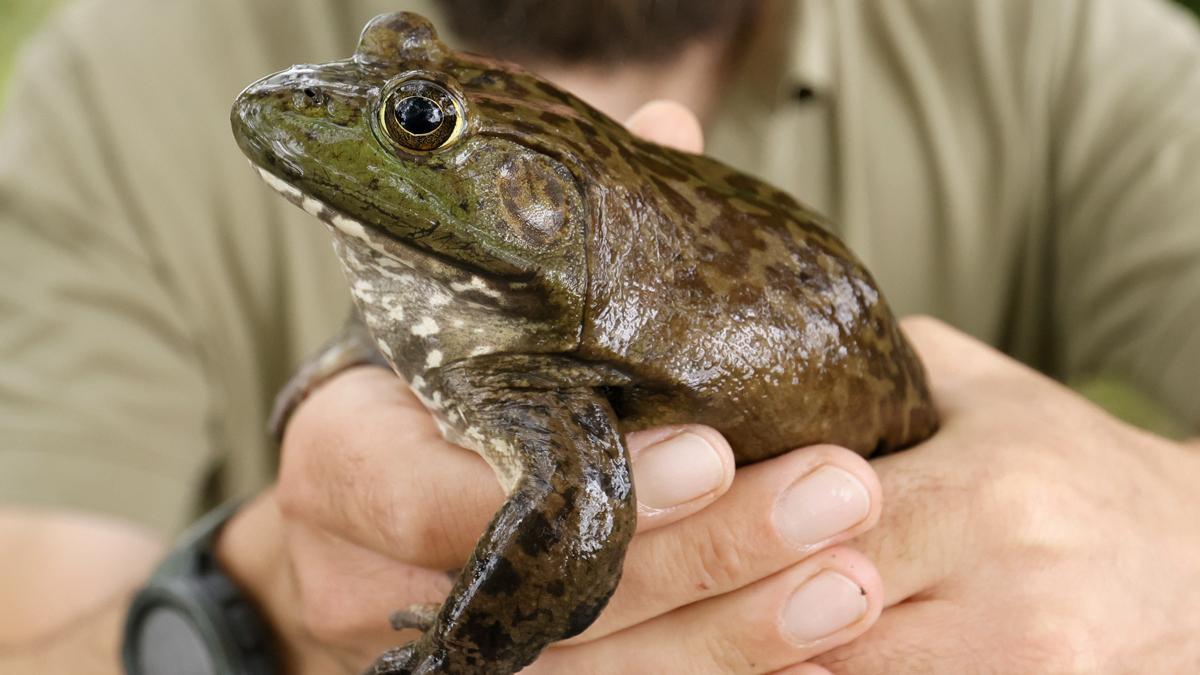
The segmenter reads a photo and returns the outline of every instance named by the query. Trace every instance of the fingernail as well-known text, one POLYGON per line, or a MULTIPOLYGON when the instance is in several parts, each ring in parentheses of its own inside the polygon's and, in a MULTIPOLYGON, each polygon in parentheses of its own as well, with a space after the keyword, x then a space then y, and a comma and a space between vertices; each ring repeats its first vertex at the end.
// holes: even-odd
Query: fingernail
POLYGON ((684 432, 659 443, 648 447, 639 453, 634 463, 633 472, 638 501, 644 506, 655 509, 664 509, 683 504, 712 492, 719 488, 724 478, 724 468, 721 458, 711 444, 701 436, 690 432, 684 432))
POLYGON ((858 585, 840 573, 826 570, 811 578, 796 590, 783 609, 782 619, 786 630, 797 644, 805 645, 824 638, 857 621, 865 615, 868 605, 866 594, 858 585))
POLYGON ((836 466, 827 465, 820 468, 794 483, 781 497, 775 506, 775 525, 782 534, 796 546, 806 546, 818 543, 858 524, 868 515, 870 508, 869 494, 863 484, 849 472, 836 466))

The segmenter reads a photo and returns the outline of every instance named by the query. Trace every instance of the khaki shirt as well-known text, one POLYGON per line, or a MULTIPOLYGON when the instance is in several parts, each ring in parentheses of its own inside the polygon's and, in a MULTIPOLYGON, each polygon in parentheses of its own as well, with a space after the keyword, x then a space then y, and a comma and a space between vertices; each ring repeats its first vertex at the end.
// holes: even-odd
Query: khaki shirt
MULTIPOLYGON (((229 105, 244 84, 290 64, 344 57, 369 16, 407 5, 438 18, 426 0, 91 0, 75 4, 30 46, 12 84, 0 137, 0 500, 113 514, 164 532, 175 531, 216 499, 255 492, 272 479, 276 457, 262 423, 274 394, 305 354, 330 335, 349 307, 347 289, 324 230, 261 184, 235 147, 227 123, 229 105)), ((834 216, 844 237, 873 270, 897 313, 934 314, 1060 379, 1119 376, 1200 429, 1200 38, 1192 18, 1158 0, 812 0, 788 3, 749 48, 755 53, 724 97, 727 106, 709 131, 711 153, 783 187, 834 216)))

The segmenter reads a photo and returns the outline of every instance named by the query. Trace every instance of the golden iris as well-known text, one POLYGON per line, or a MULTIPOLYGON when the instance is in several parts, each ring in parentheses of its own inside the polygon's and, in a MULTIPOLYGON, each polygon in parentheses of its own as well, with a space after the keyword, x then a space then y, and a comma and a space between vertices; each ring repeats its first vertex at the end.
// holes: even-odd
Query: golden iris
POLYGON ((437 83, 421 79, 411 79, 396 85, 386 96, 380 110, 380 119, 383 129, 394 142, 404 148, 415 151, 431 151, 443 148, 454 142, 460 136, 463 125, 462 106, 453 94, 437 83))

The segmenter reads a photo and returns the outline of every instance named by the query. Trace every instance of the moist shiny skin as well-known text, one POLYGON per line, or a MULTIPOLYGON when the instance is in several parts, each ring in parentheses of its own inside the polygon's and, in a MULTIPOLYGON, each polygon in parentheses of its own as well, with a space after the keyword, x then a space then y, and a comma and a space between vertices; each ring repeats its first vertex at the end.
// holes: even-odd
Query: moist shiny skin
POLYGON ((231 119, 239 144, 272 187, 328 225, 356 301, 357 315, 282 393, 274 422, 278 430, 307 391, 349 364, 385 362, 410 383, 449 440, 475 450, 491 464, 509 494, 441 607, 408 607, 392 616, 394 626, 422 628, 422 638, 384 653, 370 673, 513 673, 534 660, 546 645, 582 632, 602 610, 617 585, 638 512, 622 432, 680 422, 708 423, 727 436, 740 463, 754 462, 812 443, 835 443, 865 454, 900 449, 932 435, 937 423, 922 369, 868 272, 814 213, 781 191, 713 160, 646 143, 584 102, 511 64, 447 49, 424 18, 404 13, 378 17, 367 26, 353 59, 294 67, 253 84, 237 99, 231 119), (403 102, 411 89, 427 99, 403 102))

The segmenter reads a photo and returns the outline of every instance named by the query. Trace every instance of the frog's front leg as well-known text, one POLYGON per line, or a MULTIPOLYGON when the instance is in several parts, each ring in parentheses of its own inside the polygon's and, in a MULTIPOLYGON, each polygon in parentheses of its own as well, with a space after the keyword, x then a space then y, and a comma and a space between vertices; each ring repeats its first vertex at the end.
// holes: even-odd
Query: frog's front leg
POLYGON ((268 423, 268 430, 277 442, 281 440, 291 415, 303 400, 321 384, 343 371, 358 365, 375 364, 386 368, 390 367, 375 345, 359 315, 354 311, 338 333, 303 363, 301 367, 289 380, 276 397, 268 423))
POLYGON ((489 525, 430 629, 419 640, 385 653, 369 671, 375 675, 450 673, 457 675, 512 674, 532 662, 547 644, 576 635, 590 625, 608 601, 619 580, 625 551, 636 526, 636 507, 629 460, 608 402, 590 387, 540 389, 556 378, 535 377, 521 381, 465 366, 443 370, 439 388, 448 402, 443 414, 463 434, 462 443, 473 446, 490 461, 508 492, 508 499, 489 525))

